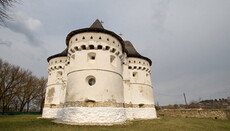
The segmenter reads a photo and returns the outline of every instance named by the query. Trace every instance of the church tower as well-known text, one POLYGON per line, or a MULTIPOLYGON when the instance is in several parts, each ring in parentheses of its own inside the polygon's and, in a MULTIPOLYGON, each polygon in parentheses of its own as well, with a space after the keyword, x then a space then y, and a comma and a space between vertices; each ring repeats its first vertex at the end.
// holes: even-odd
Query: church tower
POLYGON ((89 28, 86 28, 75 30, 69 33, 66 38, 66 42, 67 48, 61 53, 51 56, 47 59, 49 64, 48 69, 48 81, 46 91, 45 103, 43 110, 42 118, 57 118, 56 123, 93 125, 116 124, 124 123, 128 119, 153 119, 157 117, 154 105, 153 94, 153 88, 151 82, 151 74, 150 67, 152 63, 150 59, 139 54, 129 41, 125 41, 118 35, 111 31, 104 29, 100 21, 96 20, 89 28))
POLYGON ((83 124, 110 124, 121 123, 125 122, 126 118, 124 106, 123 80, 122 75, 122 57, 124 49, 124 42, 120 36, 111 31, 104 29, 99 20, 96 20, 91 27, 77 30, 73 31, 69 33, 66 39, 66 43, 68 48, 68 55, 67 64, 68 64, 66 97, 63 110, 63 114, 61 119, 63 123, 73 122, 83 124))

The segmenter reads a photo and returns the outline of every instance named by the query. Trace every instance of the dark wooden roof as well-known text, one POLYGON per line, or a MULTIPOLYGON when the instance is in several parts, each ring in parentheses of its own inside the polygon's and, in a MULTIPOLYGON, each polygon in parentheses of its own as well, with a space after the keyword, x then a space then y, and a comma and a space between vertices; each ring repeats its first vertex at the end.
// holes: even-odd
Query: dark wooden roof
POLYGON ((48 63, 52 58, 60 57, 67 56, 68 49, 66 48, 65 50, 60 53, 53 55, 47 58, 48 63))
POLYGON ((100 21, 98 19, 89 27, 92 28, 97 28, 104 29, 100 21))
POLYGON ((135 57, 144 59, 148 61, 150 65, 152 65, 152 61, 148 58, 143 56, 138 53, 130 41, 124 41, 125 45, 125 49, 127 54, 127 57, 135 57))
POLYGON ((86 28, 75 30, 69 33, 66 38, 66 42, 67 48, 69 43, 69 42, 71 38, 72 37, 77 34, 79 33, 88 32, 95 32, 109 34, 118 39, 122 46, 123 52, 124 50, 124 42, 122 38, 120 36, 113 32, 105 29, 103 27, 101 24, 101 23, 98 19, 88 28, 86 28))

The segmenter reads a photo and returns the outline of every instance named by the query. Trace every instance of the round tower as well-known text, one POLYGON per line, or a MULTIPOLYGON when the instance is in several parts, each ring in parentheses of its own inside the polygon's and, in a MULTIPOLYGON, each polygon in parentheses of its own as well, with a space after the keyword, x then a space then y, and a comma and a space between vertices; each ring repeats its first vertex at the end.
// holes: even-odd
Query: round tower
POLYGON ((46 90, 45 101, 42 116, 44 118, 57 118, 61 117, 61 110, 62 110, 65 99, 66 81, 66 77, 64 67, 65 69, 65 64, 67 60, 67 49, 61 53, 51 56, 47 59, 48 63, 48 81, 46 90))
POLYGON ((124 102, 123 86, 122 69, 122 58, 124 46, 124 42, 118 35, 113 32, 104 29, 99 20, 96 20, 90 28, 86 28, 73 31, 69 33, 66 39, 66 43, 68 47, 68 57, 67 64, 68 62, 67 83, 66 98, 63 110, 62 122, 65 123, 90 124, 111 124, 122 123, 126 120, 125 109, 123 108, 124 102))
POLYGON ((127 118, 130 119, 148 119, 157 118, 154 104, 153 89, 151 82, 151 72, 150 67, 152 63, 151 60, 146 57, 140 55, 129 41, 125 41, 125 47, 127 55, 126 60, 124 64, 124 87, 125 103, 127 118))

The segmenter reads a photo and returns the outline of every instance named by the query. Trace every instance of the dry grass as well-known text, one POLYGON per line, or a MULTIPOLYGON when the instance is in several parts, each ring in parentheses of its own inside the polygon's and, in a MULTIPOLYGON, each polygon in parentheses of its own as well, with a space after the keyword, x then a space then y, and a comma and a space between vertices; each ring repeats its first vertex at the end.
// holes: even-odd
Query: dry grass
POLYGON ((75 126, 60 124, 53 123, 51 119, 38 119, 36 118, 40 115, 16 115, 12 116, 0 116, 0 130, 7 131, 21 130, 26 131, 60 131, 78 130, 89 131, 109 131, 107 130, 116 131, 114 130, 121 131, 129 131, 127 130, 136 131, 155 131, 153 130, 160 131, 164 130, 167 131, 200 131, 230 131, 230 120, 226 120, 204 119, 193 118, 171 117, 161 117, 160 119, 150 120, 144 120, 128 121, 128 123, 123 125, 107 126, 75 126))

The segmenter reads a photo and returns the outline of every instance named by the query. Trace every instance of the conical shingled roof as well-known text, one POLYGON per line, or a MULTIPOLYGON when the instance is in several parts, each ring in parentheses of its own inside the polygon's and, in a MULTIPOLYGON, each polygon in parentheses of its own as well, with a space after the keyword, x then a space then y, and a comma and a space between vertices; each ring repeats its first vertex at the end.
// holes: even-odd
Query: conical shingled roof
POLYGON ((67 56, 68 49, 66 48, 65 50, 60 53, 53 55, 47 58, 48 63, 52 58, 60 57, 67 56))
POLYGON ((89 27, 92 28, 97 28, 104 29, 101 23, 97 18, 96 21, 89 27))
POLYGON ((152 65, 152 61, 148 58, 143 56, 138 53, 130 41, 124 41, 125 45, 125 47, 124 45, 127 55, 127 57, 135 57, 144 59, 148 61, 150 65, 152 65))

